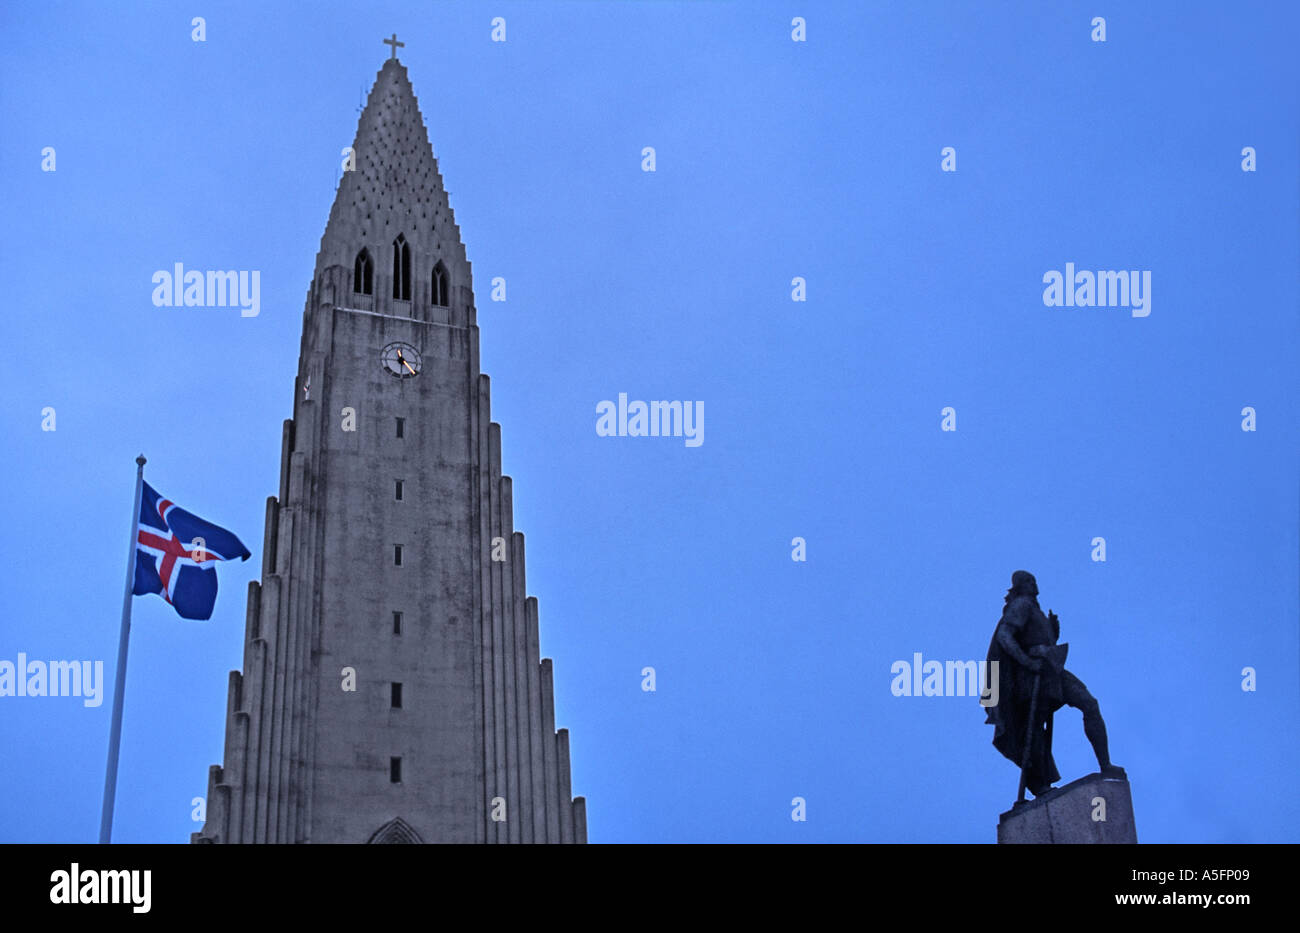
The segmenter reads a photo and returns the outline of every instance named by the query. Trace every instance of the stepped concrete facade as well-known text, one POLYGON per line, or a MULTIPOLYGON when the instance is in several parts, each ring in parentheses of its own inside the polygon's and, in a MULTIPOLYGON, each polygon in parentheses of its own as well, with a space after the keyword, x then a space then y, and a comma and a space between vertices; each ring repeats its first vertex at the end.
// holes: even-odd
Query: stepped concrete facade
POLYGON ((364 108, 353 147, 356 168, 343 174, 319 250, 305 308, 292 418, 284 423, 279 493, 267 502, 261 581, 249 586, 243 671, 230 673, 223 765, 210 768, 206 825, 191 840, 208 843, 585 843, 586 801, 571 796, 568 732, 556 729, 551 660, 539 657, 538 601, 526 595, 524 537, 513 528, 511 478, 501 474, 501 427, 491 421, 489 379, 479 371, 479 338, 469 262, 405 67, 394 57, 384 63, 364 108))

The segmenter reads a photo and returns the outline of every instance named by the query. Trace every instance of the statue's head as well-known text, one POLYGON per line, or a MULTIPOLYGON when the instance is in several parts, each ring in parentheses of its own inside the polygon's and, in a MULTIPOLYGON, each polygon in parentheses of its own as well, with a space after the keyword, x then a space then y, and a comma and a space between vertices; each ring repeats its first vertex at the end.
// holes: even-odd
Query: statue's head
POLYGON ((1011 583, 1011 595, 1022 595, 1037 596, 1039 592, 1035 577, 1027 571, 1017 570, 1012 574, 1011 583))

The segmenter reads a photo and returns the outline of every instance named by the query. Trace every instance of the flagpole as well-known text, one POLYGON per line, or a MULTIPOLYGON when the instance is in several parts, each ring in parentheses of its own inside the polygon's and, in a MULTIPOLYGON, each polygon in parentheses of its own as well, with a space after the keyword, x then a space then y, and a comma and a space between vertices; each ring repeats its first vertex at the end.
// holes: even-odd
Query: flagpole
POLYGON ((110 736, 99 840, 99 844, 109 844, 111 840, 119 753, 131 611, 143 483, 143 469, 147 459, 141 454, 136 458, 137 470, 125 586, 116 672, 110 736))

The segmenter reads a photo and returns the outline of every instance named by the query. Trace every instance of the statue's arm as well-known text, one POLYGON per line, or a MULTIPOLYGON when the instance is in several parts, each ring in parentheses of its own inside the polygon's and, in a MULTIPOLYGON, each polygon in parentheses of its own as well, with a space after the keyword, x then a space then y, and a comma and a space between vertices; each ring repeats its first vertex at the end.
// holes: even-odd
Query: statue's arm
POLYGON ((1022 649, 1017 641, 1011 628, 1004 623, 999 623, 996 634, 996 640, 1006 653, 1024 668, 1034 669, 1036 664, 1042 664, 1036 659, 1031 659, 1022 649))
POLYGON ((1036 658, 1030 658, 1021 647, 1016 638, 1016 632, 1020 630, 1026 622, 1024 608, 1013 603, 1007 607, 995 633, 995 639, 1005 652, 1021 666, 1034 671, 1041 667, 1042 661, 1036 658))

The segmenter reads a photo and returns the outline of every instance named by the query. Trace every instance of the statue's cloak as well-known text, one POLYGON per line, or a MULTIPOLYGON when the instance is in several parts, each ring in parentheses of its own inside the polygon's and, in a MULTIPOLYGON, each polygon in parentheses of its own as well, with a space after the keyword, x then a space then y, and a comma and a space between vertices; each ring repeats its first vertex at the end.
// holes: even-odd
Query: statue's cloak
MULTIPOLYGON (((998 704, 987 708, 986 723, 994 725, 993 745, 1019 769, 1023 765, 1026 737, 1029 733, 1029 715, 1034 686, 1034 672, 1022 666, 1006 653, 997 640, 997 627, 987 652, 988 676, 996 669, 998 681, 998 704)), ((1045 659, 1040 678, 1038 697, 1034 716, 1036 730, 1044 731, 1047 717, 1063 705, 1061 677, 1068 645, 1058 645, 1045 659)), ((1047 786, 1061 779, 1049 747, 1045 740, 1039 743, 1040 754, 1030 762, 1027 775, 1029 787, 1047 786)), ((1041 612, 1036 605, 1009 607, 999 624, 1008 619, 1017 636, 1024 628, 1023 620, 1027 610, 1041 612)))

